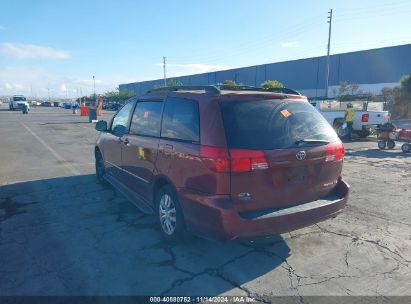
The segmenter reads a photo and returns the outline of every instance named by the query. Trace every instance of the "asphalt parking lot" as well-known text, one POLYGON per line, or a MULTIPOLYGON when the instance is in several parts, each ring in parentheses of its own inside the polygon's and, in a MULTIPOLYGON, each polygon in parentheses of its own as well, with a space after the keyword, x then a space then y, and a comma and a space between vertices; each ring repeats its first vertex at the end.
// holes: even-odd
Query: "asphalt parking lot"
MULTIPOLYGON (((162 241, 151 216, 144 215, 113 189, 98 184, 94 175, 94 143, 98 134, 86 119, 61 108, 32 108, 29 115, 8 111, 7 104, 0 105, 0 295, 246 295, 262 301, 270 296, 285 295, 309 296, 314 295, 411 295, 411 154, 403 154, 400 149, 379 151, 374 138, 347 143, 343 176, 351 186, 351 195, 346 210, 338 217, 297 231, 269 238, 245 241, 219 242, 195 238, 186 244, 169 246, 162 241)), ((108 119, 112 112, 103 115, 108 119)))

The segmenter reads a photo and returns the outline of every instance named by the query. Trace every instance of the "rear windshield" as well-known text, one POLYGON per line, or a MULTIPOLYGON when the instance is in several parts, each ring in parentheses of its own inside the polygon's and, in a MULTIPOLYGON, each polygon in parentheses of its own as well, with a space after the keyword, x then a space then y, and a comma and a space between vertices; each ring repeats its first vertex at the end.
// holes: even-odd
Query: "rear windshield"
POLYGON ((260 100, 256 101, 237 101, 224 102, 220 103, 227 141, 230 148, 266 150, 290 148, 300 145, 302 140, 328 142, 334 142, 338 140, 336 133, 328 123, 316 109, 308 102, 292 101, 287 102, 276 100, 260 100))

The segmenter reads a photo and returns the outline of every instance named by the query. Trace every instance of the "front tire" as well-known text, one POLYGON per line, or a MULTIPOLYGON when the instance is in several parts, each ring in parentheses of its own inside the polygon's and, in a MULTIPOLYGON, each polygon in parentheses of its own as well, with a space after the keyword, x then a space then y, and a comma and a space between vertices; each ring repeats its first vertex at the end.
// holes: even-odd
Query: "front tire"
POLYGON ((165 185, 158 191, 156 197, 155 201, 157 222, 163 237, 170 243, 176 243, 181 242, 185 238, 186 232, 184 221, 183 213, 179 202, 177 196, 171 186, 165 185))
POLYGON ((105 184, 106 181, 105 181, 104 177, 106 173, 104 163, 104 161, 100 152, 98 150, 95 155, 95 160, 96 176, 99 183, 104 184, 105 184))
POLYGON ((378 147, 380 150, 384 150, 386 147, 386 141, 382 140, 379 140, 378 143, 378 147))

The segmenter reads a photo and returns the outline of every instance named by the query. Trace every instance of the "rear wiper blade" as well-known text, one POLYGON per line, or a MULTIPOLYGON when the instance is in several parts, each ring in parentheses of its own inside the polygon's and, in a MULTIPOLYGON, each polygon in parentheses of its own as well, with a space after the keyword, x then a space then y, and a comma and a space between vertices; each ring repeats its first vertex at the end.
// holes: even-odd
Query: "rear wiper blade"
POLYGON ((326 140, 312 139, 302 139, 295 141, 296 146, 297 145, 306 144, 318 144, 325 145, 330 143, 330 142, 326 140))

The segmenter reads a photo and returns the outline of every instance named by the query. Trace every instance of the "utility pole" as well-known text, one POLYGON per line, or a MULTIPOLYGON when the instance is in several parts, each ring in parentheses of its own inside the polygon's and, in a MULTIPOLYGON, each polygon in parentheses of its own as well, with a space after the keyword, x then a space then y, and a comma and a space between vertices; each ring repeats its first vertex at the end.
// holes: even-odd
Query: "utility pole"
POLYGON ((94 100, 96 103, 96 97, 95 84, 95 77, 93 74, 94 91, 94 100))
POLYGON ((163 62, 164 78, 164 87, 167 87, 166 78, 166 57, 163 57, 163 62))
POLYGON ((329 23, 329 33, 328 37, 327 56, 326 70, 326 74, 325 95, 327 99, 328 97, 329 84, 330 66, 330 48, 331 36, 332 18, 332 14, 333 10, 331 8, 329 12, 329 14, 327 23, 329 23))

